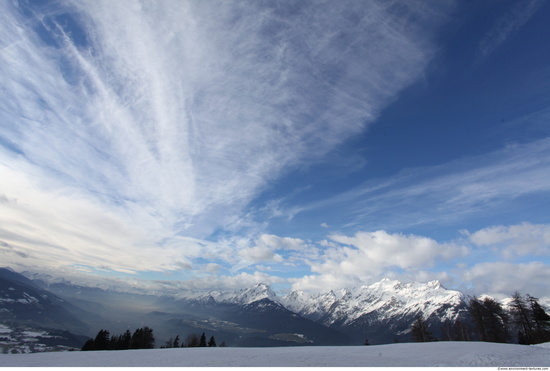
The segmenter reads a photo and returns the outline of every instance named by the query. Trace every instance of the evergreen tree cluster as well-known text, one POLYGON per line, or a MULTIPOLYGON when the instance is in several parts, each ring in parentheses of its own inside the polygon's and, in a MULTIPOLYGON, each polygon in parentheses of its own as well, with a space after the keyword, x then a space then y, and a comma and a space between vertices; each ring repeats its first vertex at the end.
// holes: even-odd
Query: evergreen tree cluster
POLYGON ((411 326, 411 334, 413 341, 418 342, 430 342, 436 340, 432 336, 431 332, 428 331, 428 327, 426 323, 422 318, 423 317, 418 316, 411 326))
MULTIPOLYGON (((206 334, 203 332, 200 337, 198 334, 194 333, 188 335, 180 345, 179 334, 175 338, 171 338, 160 348, 196 347, 217 347, 216 341, 214 336, 211 336, 207 343, 206 338, 206 334)), ((224 342, 220 343, 220 347, 225 346, 224 342)))
POLYGON ((123 334, 117 336, 115 335, 111 336, 108 330, 101 329, 94 339, 89 339, 84 345, 81 350, 85 351, 96 350, 114 350, 137 349, 149 349, 154 348, 155 342, 154 334, 152 329, 148 327, 144 327, 135 330, 133 334, 128 330, 123 334))
MULTIPOLYGON (((465 341, 476 340, 489 342, 529 344, 536 344, 550 341, 550 317, 538 303, 538 299, 527 294, 524 299, 517 291, 512 297, 508 311, 492 298, 488 297, 481 299, 474 297, 469 300, 468 307, 468 313, 472 320, 473 329, 458 319, 454 322, 446 321, 442 328, 443 340, 454 341, 465 341)), ((436 341, 429 330, 427 322, 418 316, 410 326, 412 340, 417 342, 436 341)))
POLYGON ((550 341, 550 317, 542 308, 538 303, 538 299, 527 294, 525 300, 517 291, 512 297, 512 301, 510 305, 512 309, 513 318, 512 325, 517 335, 517 342, 520 344, 536 344, 550 341))
POLYGON ((509 320, 507 315, 500 304, 493 299, 487 297, 482 300, 473 297, 469 303, 469 311, 472 318, 480 341, 495 342, 504 343, 509 342, 510 338, 508 326, 509 320))

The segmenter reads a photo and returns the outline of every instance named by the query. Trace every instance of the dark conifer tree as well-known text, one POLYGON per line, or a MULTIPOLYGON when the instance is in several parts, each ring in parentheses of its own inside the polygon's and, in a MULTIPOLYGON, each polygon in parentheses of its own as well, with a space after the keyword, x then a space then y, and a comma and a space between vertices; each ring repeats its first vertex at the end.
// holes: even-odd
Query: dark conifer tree
POLYGON ((527 294, 527 300, 529 304, 530 308, 530 312, 532 317, 533 329, 533 336, 532 343, 536 344, 550 341, 550 317, 538 303, 538 299, 527 294))
POLYGON ((188 347, 197 347, 200 345, 200 341, 199 336, 195 333, 191 333, 193 334, 188 335, 185 340, 183 344, 183 346, 188 347))
POLYGON ((514 325, 515 324, 518 330, 518 344, 532 344, 533 340, 533 329, 532 324, 530 319, 531 317, 529 310, 522 296, 516 291, 512 297, 512 300, 510 304, 514 321, 514 325))
POLYGON ((155 342, 155 338, 153 333, 153 329, 149 328, 147 326, 143 328, 143 348, 141 349, 150 349, 154 348, 155 342))
POLYGON ((140 328, 135 331, 131 338, 129 349, 149 349, 154 348, 155 340, 152 329, 146 326, 147 327, 140 328))
POLYGON ((200 338, 199 347, 206 347, 207 345, 206 340, 206 336, 204 332, 203 332, 200 338))
POLYGON ((96 350, 95 347, 94 339, 91 339, 91 338, 87 340, 81 349, 83 351, 89 351, 96 350))
POLYGON ((172 348, 173 346, 174 341, 173 338, 171 338, 167 341, 166 341, 165 345, 161 346, 161 348, 172 348))
POLYGON ((216 342, 214 336, 211 336, 211 337, 208 342, 208 347, 216 347, 216 342))
POLYGON ((131 337, 132 336, 130 330, 127 329, 124 334, 123 333, 120 337, 120 349, 129 349, 130 345, 131 337))
POLYGON ((173 345, 171 345, 175 348, 179 347, 180 346, 179 341, 179 335, 176 335, 176 337, 173 342, 173 345))
POLYGON ((471 299, 470 298, 468 310, 473 320, 474 325, 477 332, 478 337, 480 341, 486 341, 484 315, 483 316, 484 309, 482 303, 475 297, 471 299))
POLYGON ((108 349, 115 350, 120 350, 124 348, 121 348, 121 335, 112 335, 110 339, 110 348, 108 349))
POLYGON ((469 326, 458 319, 457 319, 453 327, 455 335, 455 341, 470 341, 470 330, 471 330, 469 326))
POLYGON ((484 318, 483 318, 486 323, 486 341, 504 343, 509 341, 508 322, 508 317, 500 304, 493 299, 486 297, 483 301, 484 318))
POLYGON ((129 346, 129 349, 141 349, 143 335, 143 331, 140 327, 134 331, 134 332, 131 338, 129 346))
POLYGON ((419 316, 418 316, 411 326, 411 334, 413 341, 420 342, 429 342, 434 340, 431 333, 428 329, 426 322, 419 316))
POLYGON ((94 343, 96 350, 108 350, 110 347, 110 336, 109 331, 101 329, 96 336, 94 340, 94 343))
POLYGON ((507 325, 508 321, 508 317, 502 308, 500 304, 493 299, 488 297, 484 298, 482 301, 474 297, 469 302, 469 312, 472 317, 480 341, 495 342, 507 342, 509 339, 509 334, 507 325))

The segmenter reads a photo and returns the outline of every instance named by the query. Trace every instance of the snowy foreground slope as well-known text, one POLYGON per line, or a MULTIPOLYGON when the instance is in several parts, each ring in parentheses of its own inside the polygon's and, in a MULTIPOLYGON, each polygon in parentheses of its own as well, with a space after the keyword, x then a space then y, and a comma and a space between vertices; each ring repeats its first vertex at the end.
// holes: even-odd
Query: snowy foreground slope
POLYGON ((403 367, 410 366, 423 367, 430 366, 491 367, 508 366, 531 367, 550 367, 550 343, 532 346, 475 342, 435 342, 433 343, 404 343, 373 346, 333 347, 290 347, 268 348, 190 348, 89 352, 61 352, 22 354, 0 354, 0 363, 3 367, 12 366, 43 367, 66 366, 83 367, 90 366, 99 367, 103 366, 120 367, 144 366, 153 367, 207 366, 211 367, 222 366, 234 367, 243 366, 317 367, 326 366, 348 366, 381 367, 388 366, 403 367))

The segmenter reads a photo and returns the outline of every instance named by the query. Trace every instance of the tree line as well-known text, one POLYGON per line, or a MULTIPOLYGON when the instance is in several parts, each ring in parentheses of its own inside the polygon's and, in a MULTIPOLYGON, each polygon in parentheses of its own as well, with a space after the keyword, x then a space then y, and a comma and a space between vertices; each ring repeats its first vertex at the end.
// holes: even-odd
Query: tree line
MULTIPOLYGON (((175 338, 170 338, 161 348, 198 347, 218 347, 214 336, 211 336, 207 343, 206 339, 207 337, 204 331, 200 336, 196 333, 189 334, 180 344, 180 339, 178 334, 175 338)), ((223 342, 218 346, 223 347, 227 345, 223 342)))
MULTIPOLYGON (((81 349, 82 351, 103 350, 149 349, 155 348, 155 337, 152 329, 146 326, 135 330, 133 334, 128 330, 123 334, 111 336, 108 330, 101 329, 94 338, 88 339, 81 349)), ((203 332, 201 336, 195 333, 190 334, 181 342, 178 334, 175 338, 171 338, 163 345, 159 348, 202 347, 218 347, 214 335, 206 342, 206 334, 203 332)), ((223 342, 218 346, 223 347, 227 345, 223 342)))
MULTIPOLYGON (((524 297, 516 291, 508 305, 510 309, 506 311, 501 304, 488 296, 482 299, 475 297, 470 299, 468 305, 468 312, 472 320, 473 329, 467 324, 458 320, 453 323, 446 321, 443 325, 442 331, 444 338, 441 340, 456 341, 468 341, 473 340, 504 343, 515 343, 527 345, 541 343, 550 341, 550 317, 538 303, 538 299, 528 294, 524 297)), ((427 321, 418 316, 410 327, 412 340, 418 342, 424 342, 437 340, 428 329, 427 321)))
POLYGON ((102 329, 99 331, 94 339, 90 339, 86 341, 81 350, 85 351, 98 350, 114 350, 137 349, 150 349, 155 347, 155 339, 152 328, 146 327, 136 329, 133 334, 128 329, 124 334, 110 336, 110 331, 102 329))

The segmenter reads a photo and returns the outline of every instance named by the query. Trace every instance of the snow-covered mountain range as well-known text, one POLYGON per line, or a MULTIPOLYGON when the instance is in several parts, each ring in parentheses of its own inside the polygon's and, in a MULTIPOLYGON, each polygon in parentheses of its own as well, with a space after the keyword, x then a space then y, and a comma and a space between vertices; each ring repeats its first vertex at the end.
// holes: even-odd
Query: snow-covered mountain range
POLYGON ((178 300, 187 302, 229 304, 243 305, 264 299, 279 303, 285 308, 303 317, 351 335, 355 343, 367 337, 376 342, 390 342, 400 337, 406 342, 411 322, 420 316, 430 324, 434 333, 438 335, 440 325, 446 321, 453 323, 458 319, 463 318, 467 315, 466 296, 460 292, 444 288, 438 280, 426 283, 403 283, 393 280, 385 279, 372 285, 314 294, 303 291, 294 291, 284 296, 278 296, 266 284, 258 284, 250 288, 235 291, 189 292, 181 292, 176 296, 178 300))
POLYGON ((61 329, 66 329, 61 322, 84 323, 90 331, 74 333, 93 337, 99 329, 106 328, 115 334, 146 325, 154 328, 160 345, 171 337, 206 332, 231 346, 333 345, 363 344, 367 338, 370 344, 376 344, 411 341, 411 324, 419 317, 423 319, 433 337, 442 340, 475 340, 477 336, 468 309, 469 297, 458 291, 445 289, 438 280, 426 283, 407 283, 386 279, 370 285, 318 293, 295 291, 279 296, 267 285, 261 283, 245 289, 218 291, 201 291, 183 290, 177 293, 142 293, 130 292, 112 287, 108 289, 75 284, 68 281, 25 273, 26 276, 0 268, 0 319, 8 319, 19 323, 33 319, 35 324, 47 318, 52 325, 56 320, 61 329), (463 337, 458 338, 458 330, 463 337))
POLYGON ((275 302, 280 302, 280 299, 277 295, 267 284, 259 283, 249 288, 238 290, 216 291, 183 291, 173 296, 179 300, 194 301, 206 303, 219 303, 245 305, 264 299, 268 299, 275 302))
POLYGON ((337 292, 331 291, 320 294, 311 294, 301 291, 294 291, 281 299, 281 301, 285 307, 308 318, 318 320, 329 326, 336 323, 343 324, 349 324, 370 313, 377 312, 388 318, 404 314, 422 315, 425 319, 436 313, 444 319, 455 320, 458 316, 465 297, 461 292, 444 289, 439 281, 433 281, 426 284, 416 283, 405 283, 385 279, 372 285, 349 289, 343 289, 337 292))

